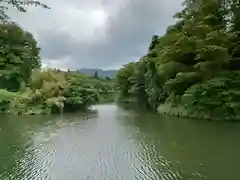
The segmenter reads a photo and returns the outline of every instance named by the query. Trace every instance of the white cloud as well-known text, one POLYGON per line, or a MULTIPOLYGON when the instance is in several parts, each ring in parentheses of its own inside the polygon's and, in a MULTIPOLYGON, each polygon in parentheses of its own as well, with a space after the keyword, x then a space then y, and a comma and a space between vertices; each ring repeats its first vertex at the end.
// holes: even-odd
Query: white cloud
POLYGON ((65 14, 65 16, 64 17, 58 16, 56 16, 56 26, 59 30, 57 31, 66 32, 78 41, 86 41, 93 40, 96 34, 95 33, 97 29, 102 28, 103 28, 106 22, 107 16, 107 12, 106 12, 102 9, 81 10, 79 10, 73 7, 64 10, 60 10, 55 14, 65 14))
POLYGON ((66 71, 68 69, 68 65, 71 59, 70 56, 64 56, 66 57, 62 57, 57 59, 43 59, 42 67, 43 69, 48 68, 54 68, 66 71))
POLYGON ((93 39, 97 30, 104 28, 108 16, 108 12, 100 5, 96 6, 99 2, 99 0, 95 0, 95 6, 90 7, 85 5, 81 8, 75 5, 76 3, 71 4, 66 0, 60 0, 59 3, 50 3, 51 10, 42 9, 36 8, 30 8, 28 13, 18 13, 14 11, 11 11, 12 19, 16 21, 20 24, 26 29, 32 32, 36 36, 38 36, 38 32, 44 30, 48 30, 53 32, 65 32, 72 36, 72 37, 78 41, 88 41, 93 39))

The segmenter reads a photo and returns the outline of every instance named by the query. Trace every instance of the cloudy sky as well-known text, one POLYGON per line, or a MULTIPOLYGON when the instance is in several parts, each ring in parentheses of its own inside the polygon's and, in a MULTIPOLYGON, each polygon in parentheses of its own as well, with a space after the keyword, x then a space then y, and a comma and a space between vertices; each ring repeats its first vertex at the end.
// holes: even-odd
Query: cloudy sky
POLYGON ((35 37, 38 41, 41 48, 41 56, 45 66, 66 69, 96 68, 109 69, 115 69, 128 62, 139 60, 146 52, 151 39, 152 35, 156 34, 160 35, 164 33, 168 25, 170 25, 175 21, 172 17, 176 11, 181 10, 181 4, 182 0, 41 0, 52 8, 49 10, 45 10, 37 8, 31 8, 28 14, 15 12, 11 13, 12 19, 16 21, 26 29, 34 34, 35 37))

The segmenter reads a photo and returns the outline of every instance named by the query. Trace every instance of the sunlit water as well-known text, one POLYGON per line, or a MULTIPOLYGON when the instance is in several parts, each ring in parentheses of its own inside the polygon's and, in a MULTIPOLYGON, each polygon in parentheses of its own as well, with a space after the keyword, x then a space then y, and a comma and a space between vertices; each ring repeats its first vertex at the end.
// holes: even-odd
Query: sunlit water
POLYGON ((8 116, 0 118, 0 180, 135 180, 176 180, 180 179, 187 180, 240 180, 240 124, 186 120, 169 117, 165 117, 137 110, 124 109, 113 104, 96 106, 90 111, 82 113, 57 116, 38 116, 26 117, 8 116))

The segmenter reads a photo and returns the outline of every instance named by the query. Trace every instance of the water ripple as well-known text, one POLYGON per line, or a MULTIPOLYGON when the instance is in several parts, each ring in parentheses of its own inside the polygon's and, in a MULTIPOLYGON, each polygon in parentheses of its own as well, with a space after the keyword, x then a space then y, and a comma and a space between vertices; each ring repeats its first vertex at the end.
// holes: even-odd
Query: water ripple
MULTIPOLYGON (((141 117, 129 110, 120 109, 113 105, 103 105, 95 108, 99 111, 97 114, 90 114, 88 119, 84 118, 86 115, 51 116, 50 119, 45 118, 35 122, 31 119, 21 121, 22 125, 18 123, 17 126, 15 120, 7 125, 8 121, 1 125, 2 119, 0 122, 0 141, 0 180, 184 180, 188 179, 195 180, 213 180, 207 175, 205 167, 209 163, 214 163, 205 159, 205 163, 199 160, 204 166, 197 166, 195 162, 189 160, 189 152, 193 151, 191 158, 199 158, 195 156, 196 152, 201 153, 201 141, 196 142, 188 140, 189 148, 179 139, 178 135, 172 138, 174 132, 178 130, 168 132, 165 124, 156 124, 159 121, 147 123, 151 120, 145 116, 142 122, 141 117), (196 144, 200 144, 196 150, 196 144)), ((226 146, 217 146, 219 151, 223 148, 232 146, 230 144, 226 146)), ((239 172, 230 170, 228 176, 235 173, 234 177, 239 172)), ((215 179, 222 180, 220 175, 216 174, 215 179)), ((229 157, 229 164, 236 159, 229 157)), ((239 150, 237 147, 233 149, 224 149, 227 153, 227 150, 239 150)), ((212 149, 203 149, 207 152, 212 149)), ((231 166, 232 169, 240 166, 231 166)), ((201 128, 201 137, 207 132, 203 134, 201 128)), ((213 144, 210 148, 216 148, 213 144)), ((232 178, 226 178, 233 180, 239 180, 232 178)))

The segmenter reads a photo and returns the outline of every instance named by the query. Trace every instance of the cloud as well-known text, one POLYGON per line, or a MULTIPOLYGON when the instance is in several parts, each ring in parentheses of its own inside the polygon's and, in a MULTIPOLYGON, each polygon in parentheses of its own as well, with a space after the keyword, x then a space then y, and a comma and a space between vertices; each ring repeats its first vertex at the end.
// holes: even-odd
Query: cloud
POLYGON ((168 26, 174 22, 173 16, 175 12, 181 10, 181 6, 182 0, 151 0, 90 0, 61 0, 43 1, 51 7, 51 10, 33 9, 31 7, 29 14, 12 14, 13 19, 20 23, 23 27, 33 33, 39 42, 40 47, 42 48, 41 55, 45 65, 53 67, 68 69, 93 68, 104 68, 102 69, 116 68, 128 62, 138 60, 146 53, 149 42, 154 34, 162 35, 168 26))

